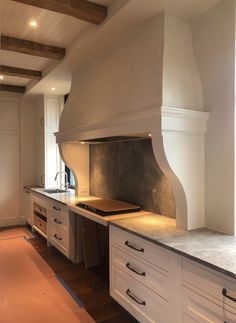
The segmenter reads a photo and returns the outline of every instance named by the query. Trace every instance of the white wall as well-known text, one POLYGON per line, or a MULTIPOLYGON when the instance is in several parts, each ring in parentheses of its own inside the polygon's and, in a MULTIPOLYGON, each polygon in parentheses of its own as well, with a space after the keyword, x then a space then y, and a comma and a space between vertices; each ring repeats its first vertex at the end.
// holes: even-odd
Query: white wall
POLYGON ((1 149, 0 158, 0 227, 11 225, 18 224, 20 213, 20 193, 19 189, 20 177, 20 100, 18 96, 11 96, 0 94, 0 151, 1 149))
POLYGON ((33 98, 23 97, 20 103, 21 105, 20 122, 20 167, 21 171, 20 188, 21 208, 20 219, 20 223, 24 222, 25 217, 24 200, 25 197, 23 187, 26 186, 35 186, 35 170, 36 166, 35 143, 35 112, 36 108, 35 106, 35 102, 33 98))
POLYGON ((235 77, 235 1, 231 0, 225 0, 196 19, 192 23, 193 29, 195 50, 202 79, 205 110, 210 112, 206 142, 206 223, 208 227, 222 231, 230 234, 234 233, 234 130, 235 91, 234 89, 235 77))
POLYGON ((33 99, 25 97, 21 101, 21 141, 21 186, 33 185, 35 182, 35 166, 36 162, 35 149, 35 124, 34 120, 35 116, 35 103, 33 99))

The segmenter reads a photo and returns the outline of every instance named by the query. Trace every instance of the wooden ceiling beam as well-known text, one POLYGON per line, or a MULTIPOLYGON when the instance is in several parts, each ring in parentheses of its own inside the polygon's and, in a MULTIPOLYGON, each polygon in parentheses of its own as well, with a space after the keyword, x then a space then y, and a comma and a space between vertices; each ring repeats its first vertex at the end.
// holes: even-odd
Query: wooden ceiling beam
POLYGON ((4 50, 17 52, 34 56, 37 56, 46 58, 50 59, 61 60, 65 55, 65 50, 66 49, 57 47, 51 46, 46 45, 30 41, 11 37, 2 35, 0 39, 0 48, 4 50))
POLYGON ((99 24, 105 20, 107 16, 107 7, 85 0, 14 0, 15 2, 19 2, 24 4, 33 6, 52 11, 68 15, 90 23, 99 24))
POLYGON ((30 79, 39 80, 42 78, 42 72, 40 71, 33 70, 7 66, 3 65, 0 65, 0 74, 4 75, 17 77, 30 79))
POLYGON ((23 93, 25 93, 26 88, 24 86, 20 86, 5 84, 0 84, 0 91, 5 92, 23 93))

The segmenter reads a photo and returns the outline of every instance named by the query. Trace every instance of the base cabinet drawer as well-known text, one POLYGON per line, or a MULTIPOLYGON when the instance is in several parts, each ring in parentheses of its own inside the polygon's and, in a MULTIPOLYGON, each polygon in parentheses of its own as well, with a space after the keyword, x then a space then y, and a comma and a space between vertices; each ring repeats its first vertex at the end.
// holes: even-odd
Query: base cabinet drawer
POLYGON ((111 262, 126 273, 128 275, 132 277, 159 295, 163 298, 167 300, 169 299, 169 279, 167 273, 164 271, 157 270, 156 268, 151 266, 151 265, 137 259, 115 246, 113 244, 111 247, 111 262))
POLYGON ((47 222, 42 219, 39 217, 35 215, 34 218, 34 225, 38 228, 44 233, 47 234, 47 222))
MULTIPOLYGON (((219 306, 198 294, 190 289, 183 287, 183 310, 187 318, 188 316, 197 322, 202 323, 236 323, 236 317, 233 313, 226 310, 223 307, 219 306)), ((183 322, 193 322, 189 319, 188 321, 187 319, 183 322)))
MULTIPOLYGON (((66 221, 64 221, 64 218, 57 216, 50 216, 49 223, 50 227, 55 228, 55 230, 57 230, 64 231, 64 232, 68 231, 69 225, 68 220, 66 221)), ((68 216, 67 217, 68 219, 68 216)))
POLYGON ((218 275, 208 271, 204 269, 200 266, 190 261, 183 260, 183 284, 187 287, 193 286, 194 287, 205 293, 210 297, 215 299, 227 310, 231 311, 236 314, 236 301, 233 301, 232 298, 236 300, 236 284, 218 275))
POLYGON ((58 230, 51 229, 50 232, 49 242, 53 245, 60 251, 65 255, 68 256, 69 250, 68 251, 69 247, 68 234, 65 233, 65 232, 58 230))
POLYGON ((169 253, 163 249, 151 243, 132 234, 114 227, 110 227, 110 243, 119 246, 123 250, 132 254, 140 259, 140 260, 147 261, 155 266, 159 267, 159 268, 168 272, 169 260, 169 253))
POLYGON ((111 296, 115 299, 125 308, 138 320, 141 322, 151 322, 160 323, 169 322, 168 315, 168 302, 141 284, 121 270, 114 265, 113 264, 111 274, 111 296))

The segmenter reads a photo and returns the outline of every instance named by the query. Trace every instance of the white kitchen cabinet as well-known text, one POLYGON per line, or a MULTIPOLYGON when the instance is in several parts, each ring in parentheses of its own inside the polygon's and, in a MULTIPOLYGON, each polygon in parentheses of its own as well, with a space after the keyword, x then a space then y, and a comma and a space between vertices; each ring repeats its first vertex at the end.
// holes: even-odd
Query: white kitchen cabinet
POLYGON ((41 130, 37 132, 35 137, 36 139, 36 145, 35 143, 36 151, 36 184, 43 187, 45 184, 45 151, 44 146, 45 148, 45 141, 44 132, 45 131, 41 130))
POLYGON ((25 189, 24 192, 24 215, 27 223, 32 226, 33 224, 33 208, 32 199, 32 195, 30 191, 31 190, 25 189))
POLYGON ((231 323, 236 322, 236 280, 230 278, 197 263, 183 258, 182 263, 183 272, 182 273, 182 301, 183 299, 182 308, 183 312, 191 318, 198 322, 212 322, 217 323, 224 322, 231 323), (224 291, 227 296, 223 295, 224 291))
POLYGON ((47 240, 49 246, 53 245, 57 249, 73 262, 81 262, 83 256, 81 252, 82 245, 81 236, 79 238, 76 247, 76 238, 75 231, 80 231, 79 223, 77 223, 78 229, 75 228, 75 217, 74 213, 69 211, 68 207, 65 204, 58 202, 43 195, 35 193, 25 188, 24 197, 24 212, 26 220, 33 228, 47 240), (45 217, 46 222, 41 220, 45 217))
POLYGON ((126 272, 115 266, 113 266, 111 282, 112 287, 112 296, 124 307, 137 319, 142 322, 158 322, 162 323, 166 322, 170 322, 169 313, 169 306, 168 302, 143 284, 140 283, 136 280, 128 275, 126 272))
POLYGON ((177 310, 180 308, 180 303, 177 297, 178 290, 176 286, 179 282, 179 274, 180 268, 177 261, 178 256, 132 234, 112 226, 110 228, 110 293, 113 298, 130 312, 135 318, 141 322, 158 322, 162 323, 167 322, 171 322, 175 323, 180 322, 181 313, 177 310))
POLYGON ((60 157, 59 149, 56 140, 54 133, 59 130, 59 122, 64 103, 64 96, 46 96, 44 100, 45 110, 44 114, 45 122, 44 129, 45 127, 45 187, 55 187, 55 183, 54 179, 57 172, 63 170, 64 165, 60 157))
POLYGON ((35 122, 36 140, 35 144, 36 150, 36 185, 44 187, 54 187, 57 185, 54 181, 55 176, 58 171, 62 170, 63 166, 63 163, 60 157, 60 154, 56 143, 56 139, 54 133, 58 131, 59 127, 59 121, 61 112, 63 108, 63 96, 40 96, 37 103, 36 107, 35 122))
POLYGON ((110 231, 110 295, 136 318, 141 322, 182 323, 236 323, 236 280, 213 270, 205 266, 169 251, 121 229, 111 226, 110 231))
POLYGON ((48 201, 47 213, 48 215, 48 237, 47 237, 49 244, 53 245, 56 248, 61 252, 68 258, 75 262, 75 234, 74 225, 75 227, 74 218, 74 214, 69 212, 67 206, 61 203, 54 201, 48 201))
POLYGON ((18 133, 8 133, 4 130, 2 134, 0 128, 0 146, 1 150, 0 159, 0 217, 0 227, 2 227, 20 224, 20 216, 19 212, 20 208, 19 193, 19 178, 20 174, 19 165, 19 140, 18 133))
POLYGON ((217 305, 214 301, 210 301, 209 298, 202 297, 202 296, 188 288, 184 287, 182 296, 183 302, 183 311, 186 316, 187 313, 189 320, 185 319, 186 322, 192 322, 193 319, 195 322, 204 323, 214 322, 215 323, 236 323, 236 314, 228 311, 222 306, 217 305))

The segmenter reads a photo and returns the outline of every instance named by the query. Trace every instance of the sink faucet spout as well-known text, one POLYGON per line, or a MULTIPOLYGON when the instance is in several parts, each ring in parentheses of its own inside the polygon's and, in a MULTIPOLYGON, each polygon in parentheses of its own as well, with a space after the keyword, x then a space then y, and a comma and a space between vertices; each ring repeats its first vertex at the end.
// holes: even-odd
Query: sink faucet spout
MULTIPOLYGON (((58 171, 55 176, 55 181, 57 181, 57 178, 59 174, 63 174, 65 175, 65 179, 64 186, 65 190, 68 190, 69 189, 68 174, 64 171, 58 171)), ((62 183, 60 183, 60 187, 62 187, 62 183)))

